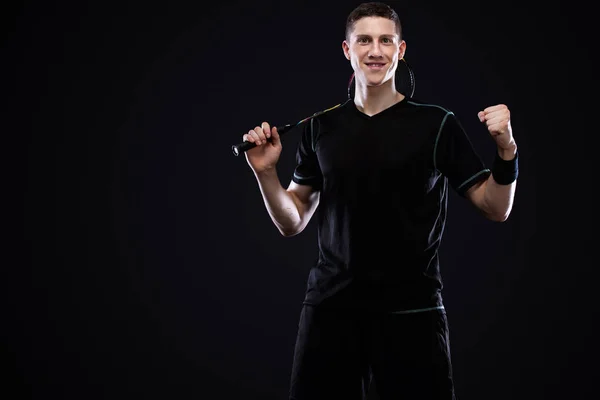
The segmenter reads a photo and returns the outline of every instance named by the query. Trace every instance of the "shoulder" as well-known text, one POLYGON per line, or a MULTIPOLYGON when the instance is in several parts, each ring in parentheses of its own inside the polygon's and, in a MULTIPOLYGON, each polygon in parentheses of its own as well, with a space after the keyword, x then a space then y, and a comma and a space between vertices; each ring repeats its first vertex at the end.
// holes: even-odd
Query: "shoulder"
POLYGON ((438 116, 454 115, 454 112, 449 108, 443 105, 429 102, 414 98, 406 99, 407 106, 431 115, 440 115, 438 116))
POLYGON ((348 121, 349 117, 352 116, 351 107, 353 106, 348 99, 347 101, 333 105, 327 108, 325 108, 316 112, 309 118, 310 120, 306 125, 311 128, 311 132, 320 131, 324 125, 329 128, 336 127, 348 121))
POLYGON ((321 117, 325 116, 334 118, 347 113, 352 106, 350 99, 345 101, 328 107, 324 109, 318 111, 313 114, 313 118, 321 117))
POLYGON ((442 130, 459 125, 461 125, 457 117, 452 109, 442 104, 424 101, 412 98, 406 100, 408 108, 412 109, 415 121, 422 126, 426 126, 435 131, 439 135, 442 130))

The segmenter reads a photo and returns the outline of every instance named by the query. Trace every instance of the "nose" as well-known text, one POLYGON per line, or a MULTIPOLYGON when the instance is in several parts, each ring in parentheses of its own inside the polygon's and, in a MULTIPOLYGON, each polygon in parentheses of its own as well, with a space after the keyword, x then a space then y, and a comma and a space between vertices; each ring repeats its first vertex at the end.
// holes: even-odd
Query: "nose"
POLYGON ((382 56, 382 55, 379 44, 377 42, 373 42, 372 46, 370 47, 369 56, 370 57, 377 58, 382 56))

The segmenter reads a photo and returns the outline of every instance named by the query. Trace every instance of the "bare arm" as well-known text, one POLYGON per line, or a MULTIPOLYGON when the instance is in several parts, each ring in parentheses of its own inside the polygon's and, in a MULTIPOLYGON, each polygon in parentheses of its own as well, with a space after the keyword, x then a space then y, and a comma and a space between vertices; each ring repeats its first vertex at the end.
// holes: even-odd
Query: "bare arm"
POLYGON ((303 185, 299 185, 292 181, 287 190, 282 187, 275 169, 274 168, 255 174, 266 208, 273 222, 282 235, 287 237, 296 235, 303 231, 307 225, 315 211, 319 202, 319 191, 314 191, 311 186, 303 185))
MULTIPOLYGON (((509 216, 512 208, 516 187, 516 181, 506 185, 498 184, 494 179, 492 174, 488 179, 474 186, 467 191, 466 196, 488 219, 499 222, 504 222, 509 216)), ((498 149, 498 153, 503 160, 510 160, 514 158, 516 154, 516 145, 508 149, 498 149)))
POLYGON ((272 130, 268 122, 263 122, 261 126, 256 127, 244 135, 244 139, 256 144, 256 147, 246 151, 246 158, 256 178, 267 210, 274 224, 283 236, 293 236, 303 231, 317 208, 319 201, 319 192, 313 190, 312 186, 304 185, 299 185, 292 181, 287 190, 283 188, 278 177, 276 167, 282 148, 280 137, 275 126, 272 130))

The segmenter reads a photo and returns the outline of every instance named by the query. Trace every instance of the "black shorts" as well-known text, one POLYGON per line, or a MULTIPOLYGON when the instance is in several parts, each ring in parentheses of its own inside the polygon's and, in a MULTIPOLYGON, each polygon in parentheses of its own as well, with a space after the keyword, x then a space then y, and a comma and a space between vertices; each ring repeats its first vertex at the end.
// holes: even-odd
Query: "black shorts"
POLYGON ((455 400, 452 373, 447 316, 443 309, 401 314, 365 312, 342 308, 304 305, 301 312, 293 362, 289 400, 362 400, 367 398, 368 389, 374 385, 378 398, 383 399, 455 400))

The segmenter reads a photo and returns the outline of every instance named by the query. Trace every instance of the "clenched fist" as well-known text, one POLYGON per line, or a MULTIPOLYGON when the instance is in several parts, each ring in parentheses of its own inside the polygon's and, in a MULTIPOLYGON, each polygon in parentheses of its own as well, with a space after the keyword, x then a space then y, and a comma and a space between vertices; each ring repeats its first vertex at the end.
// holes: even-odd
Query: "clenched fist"
POLYGON ((503 104, 500 104, 488 107, 478 113, 479 121, 485 124, 492 137, 500 150, 504 150, 506 151, 515 149, 516 145, 512 134, 512 130, 510 122, 510 112, 507 106, 503 104))

